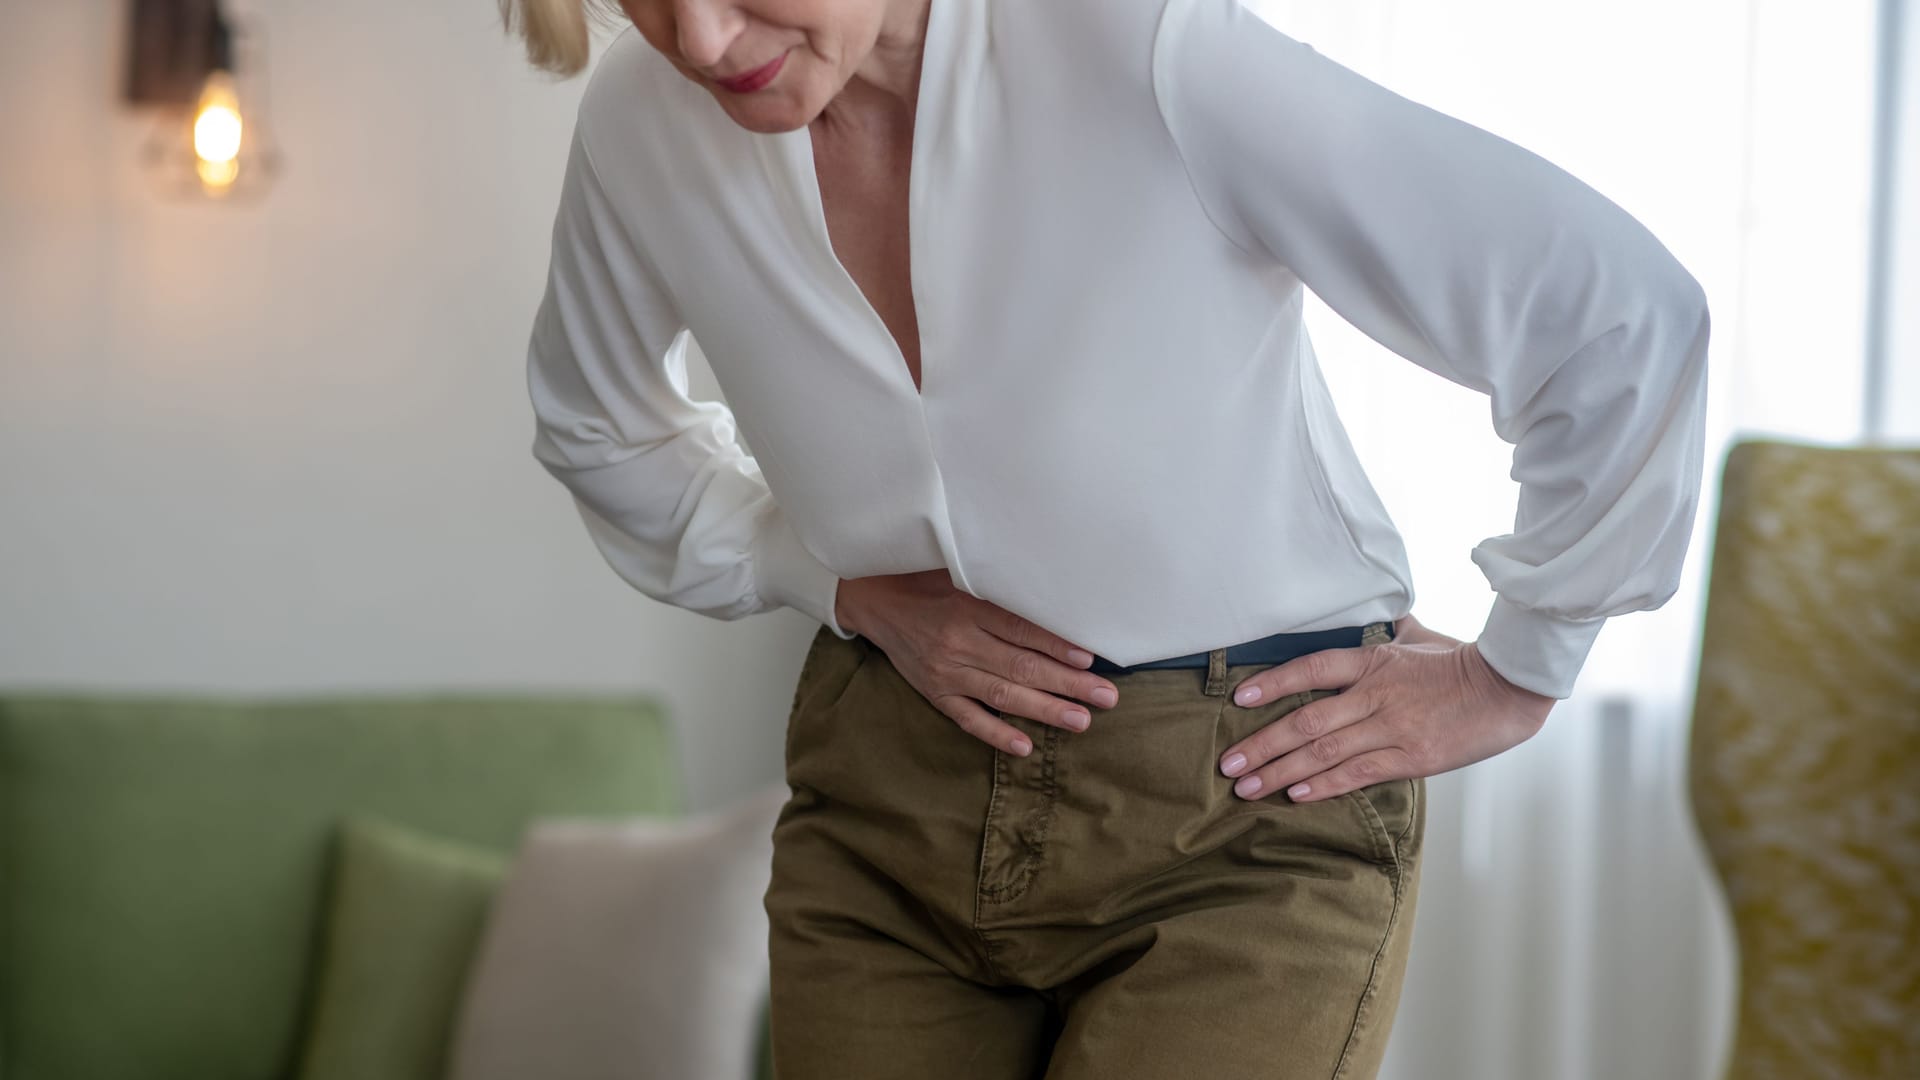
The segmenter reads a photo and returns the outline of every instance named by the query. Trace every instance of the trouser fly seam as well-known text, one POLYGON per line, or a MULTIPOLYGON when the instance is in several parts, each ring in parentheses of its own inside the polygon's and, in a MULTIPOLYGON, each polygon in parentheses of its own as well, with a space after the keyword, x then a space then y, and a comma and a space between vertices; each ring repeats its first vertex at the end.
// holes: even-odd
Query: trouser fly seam
MULTIPOLYGON (((1018 899, 1026 890, 1043 863, 1047 838, 1055 815, 1057 790, 1056 773, 1060 730, 1049 726, 1042 735, 1039 750, 1041 754, 1041 806, 1029 816, 1030 832, 1021 864, 1013 880, 995 885, 985 884, 986 849, 992 842, 992 815, 997 806, 999 790, 1004 777, 1005 756, 996 751, 995 797, 990 801, 989 819, 982 847, 982 872, 979 899, 996 903, 1018 899)), ((978 920, 978 905, 976 905, 976 924, 978 920)))

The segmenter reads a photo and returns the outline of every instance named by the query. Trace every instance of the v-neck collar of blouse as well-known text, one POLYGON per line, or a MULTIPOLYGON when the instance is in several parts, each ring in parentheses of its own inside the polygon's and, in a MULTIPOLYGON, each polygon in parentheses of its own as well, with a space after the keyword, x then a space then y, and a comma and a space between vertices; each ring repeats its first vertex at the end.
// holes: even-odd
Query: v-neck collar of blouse
POLYGON ((932 160, 951 109, 959 37, 983 0, 930 0, 916 100, 908 180, 908 259, 918 334, 921 382, 917 391, 898 341, 832 247, 809 126, 757 138, 763 164, 786 198, 790 210, 807 233, 812 255, 854 316, 862 319, 881 343, 875 347, 892 369, 886 377, 899 381, 909 395, 923 402, 930 387, 933 349, 929 344, 928 305, 922 302, 927 231, 924 222, 935 167, 932 160))

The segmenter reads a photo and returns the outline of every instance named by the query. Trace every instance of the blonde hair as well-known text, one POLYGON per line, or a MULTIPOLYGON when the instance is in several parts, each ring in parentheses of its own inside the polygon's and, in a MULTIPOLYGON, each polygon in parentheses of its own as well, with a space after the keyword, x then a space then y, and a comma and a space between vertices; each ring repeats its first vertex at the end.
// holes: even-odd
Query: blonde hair
POLYGON ((609 21, 621 12, 617 0, 497 0, 505 28, 510 33, 517 31, 524 40, 528 60, 535 67, 566 77, 576 75, 587 66, 591 53, 590 20, 609 21))

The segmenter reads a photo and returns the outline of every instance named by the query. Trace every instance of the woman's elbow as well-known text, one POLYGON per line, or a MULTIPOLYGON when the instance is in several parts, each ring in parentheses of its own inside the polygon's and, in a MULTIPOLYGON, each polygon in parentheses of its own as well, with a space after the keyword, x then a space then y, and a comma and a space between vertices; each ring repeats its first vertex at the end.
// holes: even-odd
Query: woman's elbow
POLYGON ((1667 272, 1659 276, 1658 286, 1653 292, 1651 305, 1655 321, 1670 334, 1676 335, 1691 346, 1691 351, 1703 356, 1711 328, 1711 316, 1707 294, 1700 281, 1669 253, 1664 258, 1667 272))

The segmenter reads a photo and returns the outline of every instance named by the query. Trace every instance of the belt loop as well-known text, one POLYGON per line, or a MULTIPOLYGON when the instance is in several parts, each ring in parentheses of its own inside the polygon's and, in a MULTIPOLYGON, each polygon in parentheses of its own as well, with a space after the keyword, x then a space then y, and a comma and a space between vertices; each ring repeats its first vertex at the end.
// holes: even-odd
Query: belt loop
POLYGON ((1222 647, 1209 650, 1207 676, 1204 691, 1208 696, 1224 696, 1226 692, 1227 649, 1222 647))

